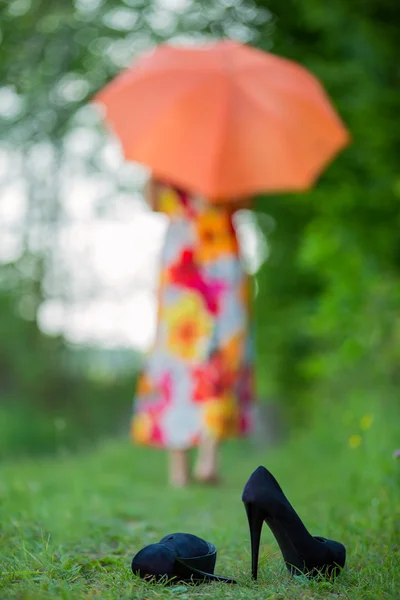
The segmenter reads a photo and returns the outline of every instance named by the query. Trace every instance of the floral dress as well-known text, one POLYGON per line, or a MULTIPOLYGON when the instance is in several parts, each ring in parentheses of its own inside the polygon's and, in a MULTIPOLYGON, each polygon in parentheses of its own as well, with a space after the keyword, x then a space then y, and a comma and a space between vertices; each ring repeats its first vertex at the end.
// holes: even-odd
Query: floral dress
POLYGON ((154 344, 138 381, 131 430, 132 438, 135 443, 171 449, 187 449, 198 444, 204 435, 220 440, 247 434, 252 429, 253 383, 253 362, 249 312, 249 278, 243 268, 239 253, 238 242, 232 220, 233 212, 225 207, 217 207, 168 186, 163 186, 158 197, 158 209, 169 217, 170 221, 161 260, 157 331, 154 344))

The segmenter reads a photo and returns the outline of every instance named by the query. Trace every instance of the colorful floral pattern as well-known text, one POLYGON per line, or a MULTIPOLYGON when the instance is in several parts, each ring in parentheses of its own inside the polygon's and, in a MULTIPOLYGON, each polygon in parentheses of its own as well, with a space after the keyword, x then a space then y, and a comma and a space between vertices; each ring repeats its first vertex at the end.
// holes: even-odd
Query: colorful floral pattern
POLYGON ((236 234, 232 222, 232 213, 229 209, 216 207, 165 185, 160 192, 159 207, 170 219, 160 273, 158 324, 155 342, 137 386, 131 434, 135 443, 168 448, 182 449, 196 446, 205 434, 220 440, 249 433, 253 424, 252 414, 254 397, 252 344, 249 311, 249 280, 242 266, 236 234))
POLYGON ((171 354, 179 357, 189 362, 195 360, 201 360, 205 354, 209 337, 212 331, 212 316, 208 311, 200 295, 191 291, 189 287, 188 290, 174 305, 166 307, 160 314, 161 318, 164 318, 167 329, 167 347, 171 354))

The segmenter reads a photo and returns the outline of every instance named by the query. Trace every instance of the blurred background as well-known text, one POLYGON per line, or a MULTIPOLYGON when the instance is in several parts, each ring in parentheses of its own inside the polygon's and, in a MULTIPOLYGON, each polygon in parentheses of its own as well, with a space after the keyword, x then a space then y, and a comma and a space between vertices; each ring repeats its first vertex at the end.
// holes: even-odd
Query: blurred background
POLYGON ((239 214, 238 227, 248 268, 253 277, 257 344, 257 387, 266 418, 265 437, 279 427, 291 432, 334 418, 342 442, 356 448, 374 421, 380 423, 382 433, 399 408, 400 352, 400 115, 398 30, 400 5, 390 0, 338 0, 329 4, 314 0, 57 0, 0 0, 0 458, 71 450, 109 436, 128 434, 135 379, 154 335, 157 264, 166 224, 161 215, 151 214, 139 193, 147 175, 144 169, 124 161, 117 141, 105 131, 99 112, 88 103, 93 94, 140 53, 160 41, 190 42, 227 36, 302 62, 322 80, 351 133, 354 141, 322 177, 317 187, 308 194, 258 198, 255 212, 239 214))

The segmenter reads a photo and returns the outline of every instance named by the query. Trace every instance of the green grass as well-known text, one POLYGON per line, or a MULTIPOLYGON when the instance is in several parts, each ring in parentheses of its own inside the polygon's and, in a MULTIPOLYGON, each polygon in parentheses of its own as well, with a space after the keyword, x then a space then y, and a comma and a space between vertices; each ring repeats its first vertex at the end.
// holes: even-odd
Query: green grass
POLYGON ((184 490, 170 490, 165 483, 165 453, 132 448, 127 441, 111 441, 85 454, 37 461, 27 460, 2 464, 0 482, 0 599, 102 599, 227 598, 260 600, 336 598, 356 600, 400 597, 400 462, 392 459, 398 425, 390 419, 384 424, 375 420, 358 448, 352 450, 346 441, 354 426, 345 420, 343 427, 328 423, 273 451, 246 442, 225 445, 223 452, 224 483, 219 489, 194 486, 184 490), (249 576, 250 566, 249 532, 241 498, 242 487, 253 469, 263 463, 271 469, 312 533, 340 540, 346 545, 348 553, 346 568, 335 582, 291 579, 284 566, 277 544, 266 526, 263 533, 259 581, 253 582, 249 576), (197 587, 149 585, 132 576, 130 560, 138 549, 174 531, 192 532, 214 543, 218 550, 216 573, 237 577, 239 585, 210 584, 197 587))

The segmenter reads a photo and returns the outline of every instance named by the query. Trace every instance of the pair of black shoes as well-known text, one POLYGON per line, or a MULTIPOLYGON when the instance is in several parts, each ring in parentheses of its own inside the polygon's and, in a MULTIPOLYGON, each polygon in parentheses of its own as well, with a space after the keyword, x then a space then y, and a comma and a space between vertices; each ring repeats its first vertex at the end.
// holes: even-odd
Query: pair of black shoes
MULTIPOLYGON (((277 540, 287 567, 291 575, 304 575, 308 577, 335 577, 345 565, 346 549, 341 543, 321 537, 314 537, 308 531, 286 497, 273 475, 265 467, 259 466, 246 483, 242 496, 248 519, 250 531, 252 562, 252 577, 257 579, 259 549, 262 526, 266 522, 277 540)), ((216 547, 192 534, 177 533, 164 537, 159 543, 148 546, 139 551, 132 560, 132 571, 145 579, 199 583, 218 581, 229 583, 237 583, 234 579, 213 575, 216 559, 216 547)))

